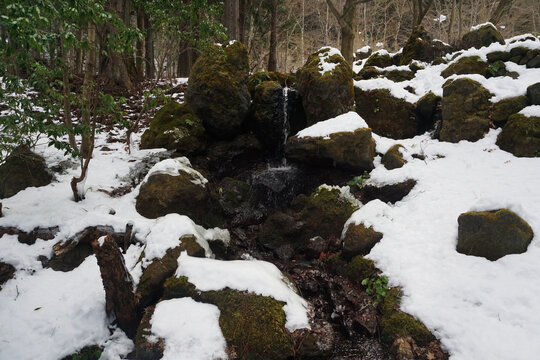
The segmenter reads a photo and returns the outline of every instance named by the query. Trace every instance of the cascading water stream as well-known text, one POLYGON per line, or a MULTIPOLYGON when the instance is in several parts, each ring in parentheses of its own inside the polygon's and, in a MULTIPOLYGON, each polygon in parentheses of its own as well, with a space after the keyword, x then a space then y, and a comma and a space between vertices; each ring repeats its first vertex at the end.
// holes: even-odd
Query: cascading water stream
MULTIPOLYGON (((289 134, 288 111, 288 87, 285 85, 282 90, 283 92, 283 124, 282 128, 283 134, 283 144, 282 142, 283 150, 289 134)), ((286 156, 283 156, 282 160, 282 164, 285 168, 287 165, 287 161, 285 157, 286 156)))

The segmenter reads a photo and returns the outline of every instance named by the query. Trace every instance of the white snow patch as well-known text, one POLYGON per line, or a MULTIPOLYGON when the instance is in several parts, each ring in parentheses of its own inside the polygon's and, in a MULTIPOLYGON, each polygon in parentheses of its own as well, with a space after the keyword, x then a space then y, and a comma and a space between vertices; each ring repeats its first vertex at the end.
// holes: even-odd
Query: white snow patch
POLYGON ((519 112, 519 114, 522 114, 528 117, 540 117, 540 105, 532 105, 526 107, 519 112))
POLYGON ((372 48, 368 45, 367 45, 363 46, 363 47, 356 50, 356 53, 369 53, 369 52, 371 49, 372 48))
POLYGON ((447 19, 447 16, 446 16, 442 14, 437 18, 432 19, 436 22, 442 23, 443 22, 447 19))
POLYGON ((474 31, 479 29, 487 25, 491 26, 492 27, 496 30, 497 30, 497 28, 493 23, 489 22, 485 22, 471 27, 470 30, 470 31, 474 31))
POLYGON ((200 360, 227 359, 226 343, 219 325, 220 310, 214 305, 196 302, 191 298, 178 298, 159 302, 150 321, 152 334, 163 339, 165 343, 163 356, 162 360, 200 360))
POLYGON ((332 71, 336 68, 338 64, 334 63, 328 62, 328 59, 332 56, 337 55, 342 56, 340 51, 337 49, 333 47, 323 47, 319 50, 317 55, 320 57, 319 67, 319 71, 321 75, 323 75, 327 72, 331 72, 332 71))
POLYGON ((290 282, 286 279, 275 265, 264 261, 252 260, 221 261, 212 259, 191 257, 184 251, 178 259, 178 268, 175 276, 186 276, 192 284, 202 291, 220 290, 226 288, 242 291, 248 291, 259 295, 268 296, 286 303, 283 308, 287 318, 286 325, 287 329, 291 331, 303 328, 309 328, 308 315, 308 303, 294 291, 290 282))
POLYGON ((360 128, 368 128, 367 123, 355 112, 351 111, 349 112, 327 120, 319 122, 298 132, 296 135, 298 138, 311 137, 322 137, 325 139, 329 139, 331 134, 339 132, 352 132, 360 128))
POLYGON ((197 185, 204 186, 208 181, 204 176, 197 171, 192 168, 189 159, 185 157, 181 157, 173 159, 167 159, 160 162, 154 165, 148 173, 143 181, 146 182, 151 175, 158 174, 165 174, 173 176, 177 176, 180 172, 184 172, 192 176, 191 182, 197 185))

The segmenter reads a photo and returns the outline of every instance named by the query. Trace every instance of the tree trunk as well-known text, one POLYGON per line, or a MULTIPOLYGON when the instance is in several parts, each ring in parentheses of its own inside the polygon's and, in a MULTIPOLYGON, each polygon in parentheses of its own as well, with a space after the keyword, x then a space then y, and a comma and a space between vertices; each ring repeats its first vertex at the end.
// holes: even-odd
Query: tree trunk
POLYGON ((448 43, 451 43, 452 41, 452 36, 451 38, 452 33, 452 29, 455 21, 455 12, 457 4, 456 5, 456 0, 453 0, 451 12, 449 22, 447 33, 447 39, 448 43))
POLYGON ((513 2, 513 0, 500 0, 497 7, 496 8, 492 14, 490 19, 489 21, 495 25, 497 25, 500 21, 504 15, 505 15, 509 12, 513 2))
POLYGON ((239 6, 238 27, 238 40, 243 43, 245 42, 245 31, 246 11, 247 0, 239 0, 239 6))
POLYGON ((152 26, 148 15, 145 14, 144 19, 147 34, 145 40, 145 54, 146 72, 146 76, 152 79, 155 77, 154 54, 154 38, 152 26))
MULTIPOLYGON (((141 40, 137 40, 136 53, 136 66, 137 76, 144 79, 144 39, 139 39, 141 40)), ((140 31, 143 32, 145 27, 144 20, 144 13, 142 9, 138 7, 137 12, 137 26, 140 31)))
POLYGON ((189 45, 189 43, 184 43, 181 47, 180 52, 178 57, 177 76, 180 77, 189 77, 191 69, 195 61, 195 55, 193 49, 189 45))
POLYGON ((273 72, 277 71, 277 18, 278 4, 278 0, 272 0, 271 17, 271 22, 270 43, 268 63, 268 70, 273 72))
POLYGON ((97 259, 106 296, 106 306, 107 314, 114 313, 119 326, 126 334, 129 338, 134 339, 141 317, 141 313, 138 306, 138 302, 133 291, 133 281, 130 274, 125 265, 123 257, 117 245, 113 240, 111 235, 107 235, 100 245, 97 239, 91 243, 97 259))
POLYGON ((238 31, 239 17, 239 11, 238 0, 225 0, 224 2, 222 22, 227 29, 228 40, 237 40, 239 37, 238 31))

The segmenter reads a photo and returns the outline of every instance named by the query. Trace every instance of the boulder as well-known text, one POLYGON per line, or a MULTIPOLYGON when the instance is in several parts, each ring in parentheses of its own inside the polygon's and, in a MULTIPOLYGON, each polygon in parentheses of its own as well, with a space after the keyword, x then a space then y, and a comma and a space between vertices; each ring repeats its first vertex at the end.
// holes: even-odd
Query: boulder
POLYGON ((188 216, 197 224, 207 227, 213 227, 221 225, 221 215, 210 194, 207 184, 207 180, 197 171, 188 166, 189 162, 178 168, 175 173, 163 172, 156 172, 149 175, 146 181, 142 183, 139 193, 136 199, 136 209, 138 213, 148 218, 154 219, 172 213, 176 213, 188 216))
POLYGON ((364 65, 364 67, 374 67, 385 68, 393 65, 393 62, 391 56, 385 51, 377 51, 370 56, 364 65))
POLYGON ((375 154, 375 143, 372 137, 371 129, 367 128, 361 128, 354 131, 346 132, 339 132, 330 134, 328 138, 322 137, 300 137, 296 136, 289 138, 285 146, 285 153, 286 157, 300 162, 322 166, 331 166, 358 171, 373 170, 373 161, 375 154))
POLYGON ((419 24, 413 31, 403 48, 401 56, 400 64, 403 65, 409 64, 412 60, 416 60, 424 62, 432 62, 437 57, 444 55, 452 50, 450 46, 440 41, 433 41, 428 32, 419 24))
POLYGON ((266 215, 266 209, 260 203, 260 199, 256 191, 246 182, 228 177, 221 180, 218 201, 224 213, 230 220, 231 226, 252 225, 261 223, 266 215))
POLYGON ((242 134, 231 140, 222 140, 210 145, 207 152, 208 167, 211 172, 218 177, 235 176, 244 169, 252 166, 263 154, 263 146, 254 134, 242 134))
POLYGON ((491 119, 494 124, 499 127, 504 126, 510 116, 517 113, 527 106, 527 96, 519 96, 512 98, 504 99, 494 104, 492 110, 491 119))
POLYGON ((145 309, 134 340, 135 346, 135 360, 157 360, 162 359, 165 345, 163 339, 152 339, 151 326, 151 321, 155 308, 155 306, 150 306, 145 309))
POLYGON ((484 257, 489 260, 494 261, 506 255, 513 254, 519 254, 525 252, 533 237, 533 232, 531 227, 518 214, 506 209, 500 209, 498 210, 477 212, 473 211, 461 214, 458 219, 458 241, 456 250, 462 254, 484 257))
POLYGON ((522 114, 513 114, 507 121, 497 139, 497 144, 501 149, 509 152, 518 157, 540 157, 540 117, 528 117, 522 114))
POLYGON ((293 244, 293 247, 298 248, 302 246, 306 236, 304 236, 304 223, 293 216, 282 212, 275 212, 268 217, 264 223, 262 228, 258 236, 258 242, 266 248, 273 250, 276 250, 280 247, 286 244, 293 244))
POLYGON ((486 47, 493 43, 497 42, 504 45, 505 43, 503 36, 500 33, 491 22, 487 24, 482 26, 465 34, 462 38, 462 48, 467 49, 473 47, 479 49, 483 47, 486 47))
POLYGON ((527 97, 531 105, 540 105, 540 82, 534 84, 529 86, 527 89, 527 97))
POLYGON ((13 278, 16 270, 11 264, 0 262, 0 290, 2 289, 2 285, 10 279, 13 278))
POLYGON ((493 63, 498 61, 502 61, 504 62, 509 60, 512 56, 510 52, 502 51, 496 51, 489 53, 486 55, 489 63, 493 63))
POLYGON ((36 187, 45 186, 51 183, 52 176, 48 170, 44 159, 40 156, 30 151, 28 147, 22 146, 17 148, 7 157, 5 161, 0 167, 0 199, 8 198, 29 187, 36 187))
POLYGON ((214 291, 196 291, 194 287, 185 277, 169 279, 165 285, 164 299, 169 299, 175 297, 191 296, 197 301, 216 305, 220 311, 219 324, 227 344, 227 353, 234 354, 236 358, 242 359, 281 360, 292 358, 294 353, 292 338, 285 326, 286 319, 283 309, 283 303, 272 298, 229 289, 214 291))
POLYGON ((395 82, 400 82, 410 80, 414 78, 416 74, 412 71, 408 70, 399 70, 395 69, 387 72, 383 76, 388 79, 395 82))
POLYGON ((280 84, 281 87, 297 87, 297 81, 295 76, 290 74, 285 74, 277 72, 272 72, 260 71, 249 75, 247 82, 249 91, 253 99, 257 86, 267 81, 274 81, 280 84))
POLYGON ((390 170, 400 168, 407 163, 406 162, 403 157, 401 153, 400 149, 404 148, 401 144, 396 144, 389 148, 382 158, 381 162, 385 167, 386 169, 390 170))
POLYGON ((343 247, 342 256, 346 259, 350 259, 358 255, 367 255, 371 250, 382 238, 383 234, 374 230, 372 226, 367 227, 363 224, 350 224, 345 231, 343 238, 343 247))
POLYGON ((175 150, 184 155, 190 155, 204 151, 206 147, 206 133, 201 120, 196 115, 193 111, 190 106, 185 103, 181 104, 173 101, 168 103, 159 110, 150 124, 150 128, 141 136, 141 149, 158 148, 165 148, 168 150, 175 150))
POLYGON ((373 185, 367 185, 363 186, 362 191, 362 202, 366 203, 375 199, 378 199, 385 203, 394 203, 403 199, 413 189, 416 184, 416 180, 412 179, 407 180, 394 184, 385 185, 380 187, 373 185))
POLYGON ((418 134, 419 122, 414 110, 414 105, 402 99, 394 97, 388 89, 363 90, 355 86, 356 107, 356 111, 368 124, 375 134, 396 139, 411 138, 418 134))
POLYGON ((440 117, 440 105, 441 97, 437 96, 431 91, 425 95, 421 98, 420 98, 416 104, 416 113, 419 120, 419 132, 424 131, 432 129, 438 117, 440 117))
POLYGON ((249 70, 249 59, 246 47, 239 42, 233 42, 232 44, 221 47, 215 45, 210 52, 199 57, 192 68, 185 97, 187 102, 202 120, 207 131, 217 138, 231 138, 240 133, 243 123, 247 116, 251 99, 247 86, 247 81, 249 70))
POLYGON ((372 66, 365 66, 356 74, 354 74, 354 79, 357 80, 366 80, 378 77, 383 74, 383 72, 372 66))
POLYGON ((479 57, 477 56, 473 56, 469 57, 464 57, 460 59, 453 63, 440 73, 445 78, 446 78, 452 75, 475 74, 479 74, 483 76, 487 75, 488 64, 479 57))
POLYGON ((330 47, 325 47, 310 55, 305 65, 298 70, 297 74, 298 86, 302 99, 308 125, 312 125, 320 121, 335 117, 351 110, 354 104, 354 98, 353 75, 351 65, 343 58, 338 50, 330 47))
POLYGON ((445 84, 443 88, 442 109, 442 125, 440 136, 440 141, 457 142, 463 140, 476 141, 482 138, 489 129, 489 109, 491 105, 489 100, 492 95, 476 81, 466 78, 460 78, 445 84))

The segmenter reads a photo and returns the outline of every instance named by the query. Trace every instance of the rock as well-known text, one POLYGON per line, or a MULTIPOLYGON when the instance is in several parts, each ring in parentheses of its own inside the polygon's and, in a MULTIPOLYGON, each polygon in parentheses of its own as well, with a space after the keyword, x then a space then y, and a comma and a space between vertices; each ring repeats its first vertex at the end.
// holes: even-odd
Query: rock
POLYGON ((377 51, 370 56, 364 65, 364 67, 374 67, 385 68, 391 66, 392 66, 392 59, 390 56, 387 52, 383 52, 377 51))
POLYGON ((483 76, 487 76, 488 64, 482 60, 479 56, 473 56, 469 57, 464 57, 460 59, 448 66, 445 70, 441 72, 441 76, 446 78, 452 75, 473 74, 479 74, 483 76))
POLYGON ((256 199, 259 199, 259 203, 267 207, 282 209, 286 208, 295 197, 300 193, 304 186, 303 175, 302 171, 295 165, 270 167, 255 171, 252 175, 251 181, 256 199))
POLYGON ((491 117, 492 121, 496 126, 500 127, 505 125, 507 121, 510 116, 517 113, 527 106, 527 96, 520 96, 512 98, 504 99, 494 104, 493 103, 493 107, 491 117))
POLYGON ((375 199, 378 199, 386 203, 394 203, 403 199, 413 189, 416 184, 416 180, 412 179, 407 180, 399 183, 394 184, 386 185, 379 187, 372 185, 367 185, 363 186, 362 191, 362 202, 366 203, 375 199))
POLYGON ((300 342, 300 347, 297 353, 301 359, 330 359, 332 354, 330 353, 335 345, 336 339, 335 331, 329 323, 325 321, 321 324, 313 324, 311 330, 304 335, 300 342))
POLYGON ((443 88, 442 111, 442 125, 440 136, 440 141, 457 142, 461 140, 476 141, 482 138, 489 129, 489 109, 491 105, 489 100, 492 95, 476 81, 466 78, 460 78, 445 84, 443 88))
POLYGON ((416 113, 420 123, 419 126, 419 132, 424 131, 432 129, 437 119, 440 115, 440 105, 441 97, 437 96, 431 91, 425 95, 421 98, 420 98, 416 104, 416 113))
POLYGON ((175 297, 181 297, 190 294, 195 300, 216 305, 220 311, 219 323, 224 337, 227 343, 227 353, 239 359, 283 360, 292 358, 294 353, 292 338, 285 328, 285 314, 283 310, 283 303, 272 298, 228 289, 217 291, 208 291, 204 292, 196 291, 186 278, 174 278, 167 281, 164 299, 175 297))
POLYGON ((52 180, 52 176, 49 172, 44 159, 40 156, 30 151, 28 147, 21 146, 17 148, 7 157, 5 161, 0 167, 0 199, 8 198, 29 187, 37 187, 49 185, 52 180))
POLYGON ((540 53, 538 53, 528 61, 526 65, 527 68, 540 68, 540 53))
POLYGON ((411 138, 418 134, 419 123, 414 110, 414 105, 402 99, 396 98, 392 95, 388 89, 379 89, 366 91, 357 87, 355 88, 356 104, 356 111, 368 124, 375 134, 396 139, 411 138))
POLYGON ((416 358, 411 343, 414 343, 414 340, 409 336, 405 337, 398 337, 394 342, 390 348, 390 353, 394 356, 396 360, 415 360, 416 358))
POLYGON ((361 128, 351 132, 339 132, 330 135, 328 140, 322 137, 306 137, 300 138, 296 136, 289 138, 285 146, 285 151, 286 157, 300 162, 321 166, 333 166, 348 170, 363 171, 373 169, 373 161, 375 154, 375 143, 372 137, 371 129, 367 128, 361 128))
POLYGON ((279 83, 281 87, 297 87, 297 81, 295 76, 290 74, 285 74, 277 72, 272 72, 260 71, 249 75, 247 82, 248 88, 250 93, 252 97, 254 97, 257 86, 261 84, 266 81, 273 81, 279 83))
POLYGON ((493 43, 497 42, 503 45, 505 44, 504 38, 496 28, 491 24, 486 24, 475 30, 469 32, 464 35, 461 40, 463 49, 467 49, 473 47, 479 49, 482 47, 486 47, 493 43))
POLYGON ((249 60, 247 50, 244 45, 237 41, 223 47, 214 47, 212 52, 201 55, 193 66, 185 96, 188 103, 202 120, 207 131, 217 138, 231 138, 240 133, 244 121, 247 117, 251 98, 247 86, 247 81, 249 69, 249 60))
POLYGON ((310 238, 305 242, 304 247, 304 253, 308 259, 318 259, 322 253, 327 251, 329 246, 329 241, 325 239, 320 236, 316 236, 311 238, 310 238))
POLYGON ((37 227, 28 233, 13 227, 4 227, 0 226, 0 239, 4 234, 13 235, 17 235, 18 241, 23 244, 32 245, 36 242, 37 239, 48 240, 54 239, 56 235, 59 231, 59 227, 55 226, 56 227, 45 228, 37 227))
POLYGON ((384 73, 380 71, 376 68, 372 66, 365 66, 356 74, 354 74, 354 79, 357 80, 366 80, 378 77, 384 73))
POLYGON ((400 149, 404 148, 401 144, 396 144, 389 148, 383 157, 381 161, 385 168, 389 170, 400 168, 406 164, 406 162, 403 157, 401 153, 400 149))
POLYGON ((242 134, 230 141, 220 141, 209 146, 207 154, 208 162, 208 166, 211 172, 218 177, 235 176, 243 170, 251 167, 262 155, 263 147, 259 140, 252 134, 242 134))
POLYGON ((100 359, 103 351, 103 347, 98 345, 90 345, 82 348, 74 353, 63 358, 60 360, 96 360, 100 359))
POLYGON ((498 61, 502 61, 504 62, 509 60, 512 56, 509 52, 503 51, 496 51, 487 54, 487 59, 489 63, 493 63, 498 61))
POLYGON ((152 317, 156 306, 150 306, 145 309, 134 340, 135 346, 135 360, 157 360, 162 359, 165 345, 163 339, 156 339, 156 341, 149 341, 152 335, 151 330, 151 325, 150 321, 152 317))
POLYGON ((378 271, 373 260, 365 258, 359 254, 353 258, 346 266, 346 275, 350 280, 354 282, 358 285, 360 285, 364 279, 368 279, 373 277, 377 275, 378 271))
POLYGON ((332 48, 326 47, 310 55, 305 65, 298 70, 297 74, 298 86, 302 99, 303 105, 306 115, 308 127, 322 120, 325 120, 347 112, 351 110, 354 104, 354 98, 353 75, 351 65, 347 63, 338 50, 332 48), (332 70, 326 71, 322 75, 323 66, 326 68, 334 67, 332 70))
POLYGON ((276 212, 268 217, 264 223, 262 228, 258 235, 257 241, 265 247, 272 250, 276 250, 281 246, 285 244, 292 244, 297 248, 303 245, 303 241, 305 240, 304 229, 305 224, 301 221, 297 220, 291 215, 286 214, 282 212, 276 212))
POLYGON ((529 86, 527 89, 527 97, 531 105, 540 105, 540 82, 534 84, 529 86))
POLYGON ((498 210, 475 212, 474 211, 461 214, 458 219, 458 241, 456 249, 459 252, 468 255, 485 257, 489 260, 494 261, 506 255, 524 253, 532 240, 533 236, 532 228, 520 217, 512 211, 505 209, 498 210))
POLYGON ((383 76, 390 80, 396 82, 400 82, 410 80, 414 78, 415 77, 415 73, 409 70, 392 70, 388 72, 383 76))
POLYGON ((231 226, 253 225, 261 223, 266 215, 266 209, 260 203, 261 200, 254 188, 245 182, 231 178, 224 178, 220 185, 218 201, 225 215, 231 219, 231 226))
POLYGON ((139 305, 143 308, 156 303, 163 293, 163 286, 166 280, 174 274, 178 266, 178 258, 183 251, 186 251, 188 255, 198 257, 205 257, 205 251, 198 243, 195 236, 191 235, 184 235, 179 240, 181 244, 176 247, 167 250, 165 255, 161 259, 156 259, 144 269, 137 288, 137 296, 139 299, 139 305))
POLYGON ((382 238, 383 234, 374 230, 372 226, 368 228, 363 224, 350 224, 345 231, 343 238, 343 247, 342 256, 347 259, 350 259, 358 255, 367 255, 371 250, 382 238))
POLYGON ((496 144, 503 150, 507 151, 518 157, 540 157, 540 117, 528 117, 522 114, 514 114, 509 117, 508 121, 504 126, 501 132, 498 136, 496 144))
POLYGON ((254 131, 258 138, 265 147, 269 149, 272 153, 283 148, 290 127, 287 118, 287 110, 285 100, 284 91, 280 84, 274 81, 265 81, 256 87, 255 93, 252 106, 252 126, 254 131))
POLYGON ((0 262, 0 290, 2 289, 2 285, 8 281, 9 280, 13 278, 16 270, 12 265, 4 262, 0 262))
POLYGON ((201 120, 196 115, 193 111, 190 106, 185 103, 181 104, 173 101, 168 103, 159 110, 150 124, 150 128, 141 136, 141 149, 158 148, 165 148, 168 150, 175 150, 184 155, 190 155, 202 152, 206 149, 206 133, 201 120))
POLYGON ((403 65, 409 64, 413 59, 416 60, 426 62, 432 62, 437 57, 439 57, 449 52, 451 52, 452 48, 440 41, 433 41, 431 37, 425 29, 419 24, 413 31, 403 48, 403 51, 401 57, 400 64, 403 65))
POLYGON ((138 213, 148 218, 154 219, 172 213, 176 213, 188 216, 196 223, 206 227, 213 227, 221 225, 221 215, 216 204, 214 203, 209 190, 206 185, 206 180, 200 173, 193 169, 187 167, 184 169, 179 169, 177 175, 158 172, 150 175, 145 183, 141 185, 139 193, 136 199, 136 209, 138 213))
POLYGON ((486 78, 504 76, 511 76, 508 72, 506 68, 506 66, 504 62, 499 60, 489 65, 486 70, 487 70, 485 75, 484 75, 486 78))

